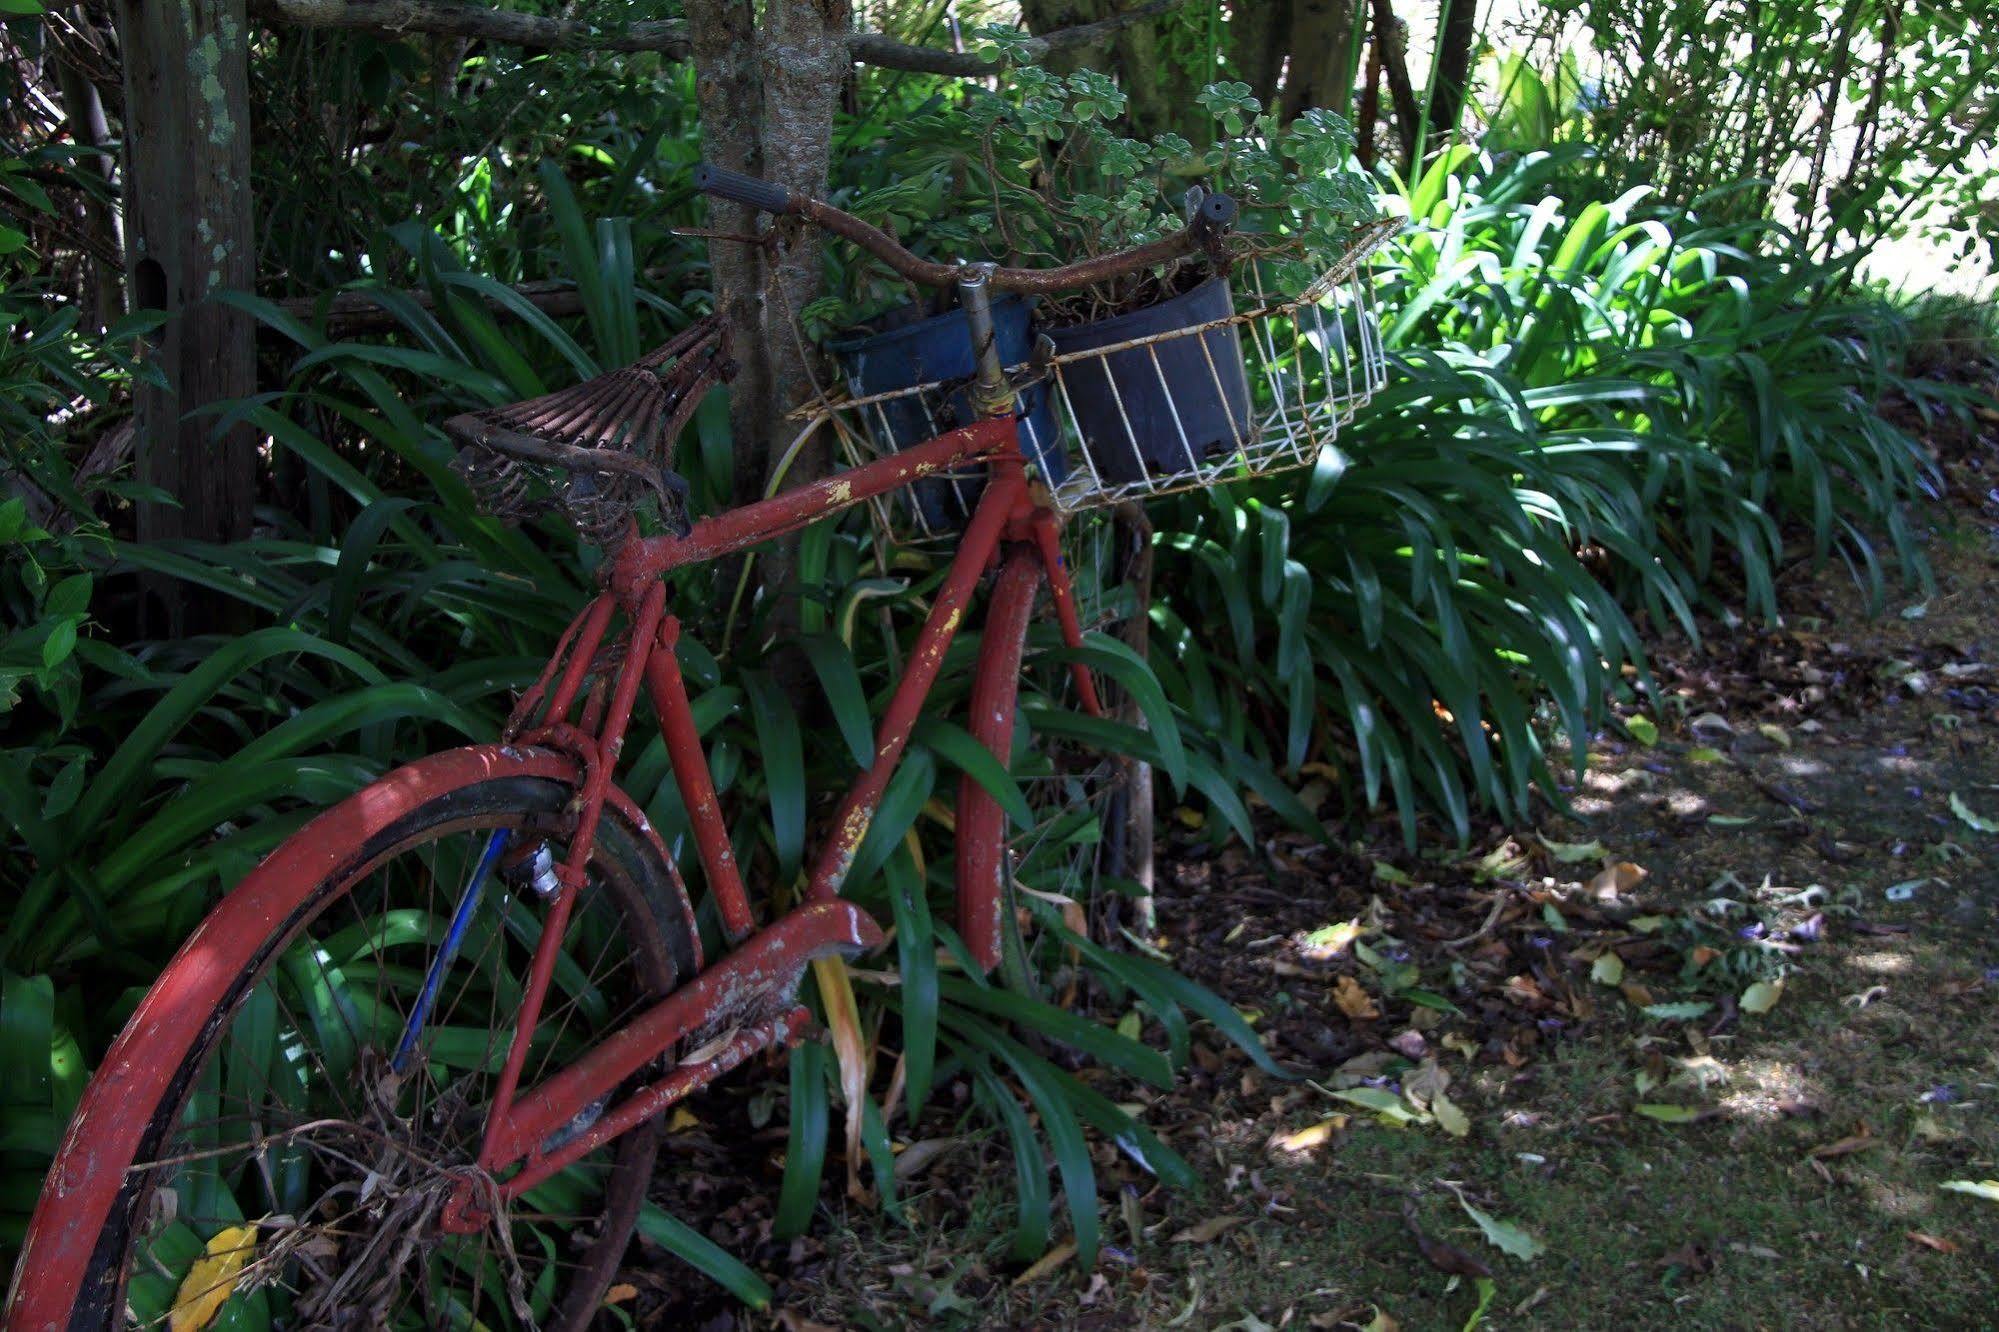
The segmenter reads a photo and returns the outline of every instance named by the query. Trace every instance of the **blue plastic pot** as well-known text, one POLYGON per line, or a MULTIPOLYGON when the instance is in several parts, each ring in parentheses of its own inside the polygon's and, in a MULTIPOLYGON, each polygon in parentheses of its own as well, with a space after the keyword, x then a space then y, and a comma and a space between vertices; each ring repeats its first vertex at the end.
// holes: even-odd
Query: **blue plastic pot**
MULTIPOLYGON (((1202 332, 1065 363, 1062 372, 1069 404, 1084 445, 1101 479, 1113 485, 1197 469, 1207 457, 1247 441, 1251 420, 1251 396, 1236 326, 1225 325, 1202 332)), ((1176 297, 1099 322, 1047 330, 1059 354, 1067 355, 1228 319, 1234 311, 1228 282, 1217 276, 1176 297)))
MULTIPOLYGON (((976 368, 964 311, 955 310, 902 324, 862 337, 828 343, 858 395, 871 395, 938 381, 968 380, 976 368)), ((929 395, 912 395, 865 408, 870 433, 899 451, 974 420, 968 389, 959 389, 940 404, 929 395)), ((1052 487, 1066 478, 1068 470, 1045 387, 1036 384, 1021 392, 1018 417, 1023 449, 1052 487)), ((918 482, 909 492, 926 526, 935 532, 962 526, 983 487, 983 468, 918 482)), ((991 303, 1001 361, 1010 366, 1026 360, 1030 351, 1030 314, 1024 300, 1008 295, 991 303)), ((884 316, 882 322, 894 325, 914 312, 912 307, 903 307, 884 316)))

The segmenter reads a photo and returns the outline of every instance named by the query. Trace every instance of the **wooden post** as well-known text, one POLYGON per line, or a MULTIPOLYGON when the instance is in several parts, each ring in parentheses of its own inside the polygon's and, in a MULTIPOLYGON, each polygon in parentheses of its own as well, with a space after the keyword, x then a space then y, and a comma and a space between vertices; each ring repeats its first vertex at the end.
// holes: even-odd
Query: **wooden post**
MULTIPOLYGON (((209 298, 219 289, 252 290, 256 273, 251 210, 247 35, 244 0, 116 0, 124 73, 124 168, 128 278, 133 308, 164 309, 171 318, 153 338, 146 358, 163 376, 164 386, 140 385, 136 391, 137 475, 173 496, 179 504, 142 503, 137 514, 139 540, 239 540, 249 536, 256 475, 255 440, 247 426, 216 434, 216 419, 199 408, 255 392, 255 328, 250 316, 209 298)), ((219 601, 201 600, 183 583, 156 587, 170 633, 217 627, 226 615, 219 601)))

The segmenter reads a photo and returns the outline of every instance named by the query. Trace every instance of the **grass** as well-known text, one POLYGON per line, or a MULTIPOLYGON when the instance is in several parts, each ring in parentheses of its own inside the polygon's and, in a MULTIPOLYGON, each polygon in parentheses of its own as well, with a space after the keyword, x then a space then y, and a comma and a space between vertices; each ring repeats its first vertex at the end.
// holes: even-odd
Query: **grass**
MULTIPOLYGON (((1207 1190, 1151 1215, 1130 1266, 1103 1267, 1131 1321, 1096 1325, 1215 1328, 1252 1316, 1272 1326, 1365 1326, 1379 1309, 1407 1328, 1463 1327, 1479 1297, 1421 1259, 1402 1216, 1402 1200, 1414 1197, 1422 1230, 1487 1260, 1496 1288, 1486 1327, 1985 1327, 1998 1321, 1994 1203, 1938 1188, 1943 1179, 1992 1177, 1999 1154, 1999 1015, 1989 982, 1969 1003, 1946 994, 1968 976, 1955 950, 1912 940, 1869 939, 1826 953, 1793 975, 1778 1009, 1709 1044, 1708 1064, 1676 1039, 1666 1057, 1718 1075, 1706 1098, 1721 1114, 1701 1124, 1661 1124, 1631 1114, 1640 1041, 1658 1024, 1608 1029, 1569 1043, 1507 1082, 1479 1086, 1465 1099, 1476 1124, 1468 1140, 1357 1120, 1309 1157, 1288 1159, 1268 1149, 1269 1121, 1218 1126, 1207 1190), (1525 1263, 1486 1245, 1444 1181, 1546 1245, 1542 1257, 1525 1263), (1207 1243, 1172 1238, 1218 1215, 1255 1217, 1207 1243), (1863 1130, 1869 1146, 1822 1160, 1811 1154, 1863 1130), (1842 1000, 1892 976, 1891 994, 1858 1008, 1842 1000), (1913 1230, 1959 1247, 1945 1254, 1908 1237, 1913 1230), (1921 1099, 1943 1084, 1957 1089, 1952 1105, 1921 1099)), ((995 1193, 969 1208, 909 1231, 854 1214, 833 1245, 856 1259, 830 1269, 875 1277, 818 1294, 854 1326, 902 1327, 921 1314, 939 1327, 1014 1327, 1053 1313, 1046 1326, 1086 1326, 1106 1298, 1069 1272, 1017 1289, 1000 1276, 1006 1209, 995 1193), (997 1278, 992 1292, 973 1300, 959 1290, 966 1276, 997 1278)), ((1346 1107, 1294 1091, 1280 1125, 1293 1130, 1346 1107)), ((1650 1096, 1702 1099, 1679 1089, 1650 1096)))

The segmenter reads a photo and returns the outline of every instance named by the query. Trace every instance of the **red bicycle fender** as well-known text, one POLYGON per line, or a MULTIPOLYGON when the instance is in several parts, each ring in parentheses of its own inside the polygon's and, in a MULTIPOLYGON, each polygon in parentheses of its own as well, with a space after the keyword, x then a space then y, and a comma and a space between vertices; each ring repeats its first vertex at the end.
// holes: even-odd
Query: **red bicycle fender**
MULTIPOLYGON (((147 1126, 126 1111, 156 1105, 243 969, 271 936, 292 922, 311 890, 342 865, 343 857, 425 801, 474 781, 505 777, 547 777, 579 786, 580 773, 573 759, 550 750, 490 744, 447 751, 394 770, 313 820, 264 860, 204 919, 149 990, 92 1077, 47 1176, 16 1262, 5 1327, 11 1332, 56 1332, 67 1327, 99 1237, 147 1126)), ((633 803, 614 787, 607 798, 666 855, 656 835, 633 803)))

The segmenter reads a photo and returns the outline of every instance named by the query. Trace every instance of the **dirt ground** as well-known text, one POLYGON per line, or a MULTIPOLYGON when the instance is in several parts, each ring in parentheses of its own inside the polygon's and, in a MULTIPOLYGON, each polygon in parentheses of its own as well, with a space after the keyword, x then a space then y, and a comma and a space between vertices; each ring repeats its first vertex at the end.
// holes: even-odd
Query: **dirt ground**
POLYGON ((641 1327, 1194 1328, 1822 1328, 1999 1327, 1999 1197, 1946 1186, 1999 1179, 1999 632, 1999 425, 1939 441, 1951 490, 1929 513, 1935 592, 1902 594, 1872 617, 1843 570, 1796 570, 1784 580, 1782 627, 1707 624, 1700 647, 1669 639, 1652 648, 1657 693, 1626 708, 1623 727, 1597 739, 1566 816, 1409 856, 1388 833, 1331 848, 1288 837, 1221 852, 1179 827, 1162 847, 1158 948, 1245 1013, 1294 1079, 1269 1079, 1212 1032, 1197 1033, 1193 1068, 1170 1093, 1099 1083, 1207 1175, 1201 1191, 1171 1194, 1105 1144, 1098 1155, 1107 1248, 1092 1272, 1061 1263, 1026 1272, 1006 1259, 1010 1151, 937 1114, 898 1138, 947 1146, 909 1180, 905 1224, 828 1199, 814 1237, 782 1245, 767 1240, 783 1127, 767 1085, 718 1090, 662 1156, 661 1201, 761 1268, 780 1296, 772 1314, 746 1313, 664 1258, 635 1265, 641 1327))

